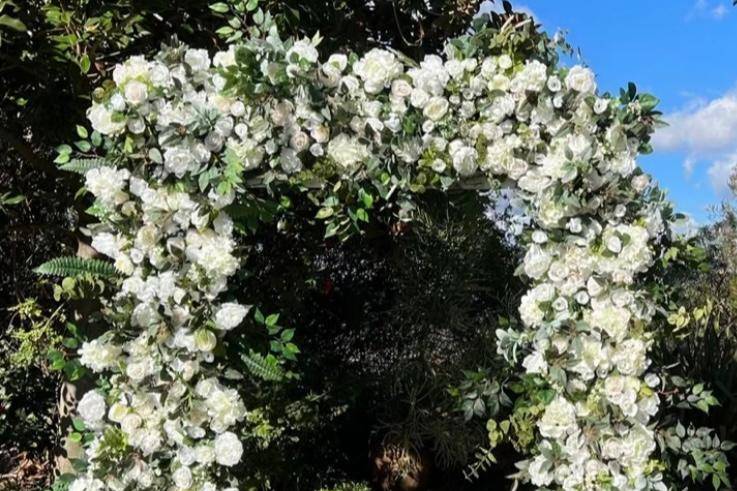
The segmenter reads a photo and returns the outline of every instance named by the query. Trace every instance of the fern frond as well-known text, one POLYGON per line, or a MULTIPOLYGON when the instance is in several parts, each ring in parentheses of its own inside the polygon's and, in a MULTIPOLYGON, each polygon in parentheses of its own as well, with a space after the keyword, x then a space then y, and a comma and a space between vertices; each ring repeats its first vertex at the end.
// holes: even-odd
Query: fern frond
POLYGON ((55 276, 78 276, 84 274, 89 274, 100 277, 109 277, 116 276, 118 273, 113 264, 97 259, 85 259, 73 256, 57 257, 46 262, 34 269, 37 274, 55 276))
POLYGON ((270 355, 264 357, 260 354, 252 351, 248 354, 242 354, 241 356, 245 364, 251 373, 260 378, 267 381, 280 381, 283 377, 283 372, 276 359, 270 355))
POLYGON ((69 162, 59 166, 60 169, 65 171, 83 174, 92 169, 107 166, 112 166, 113 164, 108 160, 101 158, 77 158, 69 160, 69 162))

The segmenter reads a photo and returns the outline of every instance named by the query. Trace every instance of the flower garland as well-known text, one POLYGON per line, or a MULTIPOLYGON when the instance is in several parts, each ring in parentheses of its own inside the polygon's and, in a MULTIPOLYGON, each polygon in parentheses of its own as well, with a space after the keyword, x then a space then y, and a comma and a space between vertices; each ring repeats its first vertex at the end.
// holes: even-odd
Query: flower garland
MULTIPOLYGON (((86 187, 96 198, 95 211, 101 222, 91 228, 93 248, 112 259, 123 276, 117 294, 104 305, 110 331, 81 347, 81 362, 93 371, 110 373, 110 391, 90 391, 79 401, 79 414, 96 435, 87 448, 88 470, 71 484, 71 491, 112 489, 235 490, 240 485, 229 469, 240 462, 243 448, 235 429, 248 410, 226 379, 240 376, 220 365, 214 354, 227 332, 242 323, 249 307, 221 299, 240 263, 227 206, 243 197, 254 177, 274 191, 318 179, 324 184, 318 217, 327 221, 327 235, 347 234, 378 202, 397 207, 401 219, 411 216, 411 195, 430 187, 445 189, 466 178, 481 175, 512 190, 531 216, 517 239, 525 254, 520 272, 531 280, 519 309, 524 329, 499 333, 499 352, 516 364, 516 350, 527 350, 521 364, 527 375, 540 378, 554 393, 537 422, 536 448, 528 460, 519 463, 520 478, 540 488, 567 489, 667 490, 653 460, 656 444, 652 426, 659 407, 657 376, 648 372, 650 337, 646 328, 656 308, 637 278, 652 266, 664 227, 664 206, 634 159, 652 133, 654 98, 625 92, 618 98, 597 94, 594 74, 583 66, 558 67, 550 43, 531 52, 472 36, 448 43, 444 56, 427 55, 419 64, 379 47, 361 56, 335 53, 321 63, 316 48, 319 38, 283 42, 272 28, 267 35, 215 54, 179 46, 165 49, 152 61, 136 55, 114 69, 113 83, 98 89, 88 115, 94 130, 103 135, 109 163, 86 172, 86 187)), ((517 27, 507 24, 497 35, 509 40, 517 27)))

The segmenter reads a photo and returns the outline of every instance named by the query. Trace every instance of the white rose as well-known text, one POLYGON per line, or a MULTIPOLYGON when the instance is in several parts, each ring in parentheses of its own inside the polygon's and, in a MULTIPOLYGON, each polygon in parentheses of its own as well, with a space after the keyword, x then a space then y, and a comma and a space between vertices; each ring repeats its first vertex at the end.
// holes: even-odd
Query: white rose
POLYGON ((142 425, 143 420, 138 414, 134 413, 129 413, 123 417, 120 423, 121 425, 121 430, 127 434, 131 434, 142 425))
POLYGON ((525 274, 531 278, 535 279, 539 279, 547 272, 552 260, 552 256, 546 252, 543 248, 538 245, 532 245, 528 250, 523 260, 525 274))
POLYGON ((337 163, 347 169, 353 168, 357 164, 364 161, 368 156, 368 151, 365 145, 361 144, 357 138, 348 136, 347 134, 342 133, 333 138, 328 144, 327 149, 327 155, 337 163))
POLYGON ((125 405, 118 402, 112 404, 108 412, 108 419, 114 422, 118 423, 122 422, 125 417, 129 412, 129 408, 125 405))
POLYGON ((214 450, 211 446, 207 445, 198 445, 195 449, 195 455, 197 462, 201 463, 206 465, 212 463, 215 459, 215 455, 214 450))
POLYGON ((207 70, 210 66, 210 58, 207 50, 203 49, 188 49, 185 53, 184 60, 186 64, 190 66, 193 71, 202 71, 207 70))
POLYGON ((318 143, 324 143, 328 141, 330 134, 329 128, 325 125, 318 125, 311 129, 310 136, 318 143))
POLYGON ((104 105, 96 103, 94 103, 87 111, 87 117, 90 121, 93 128, 100 133, 106 135, 110 135, 117 134, 125 128, 126 124, 125 120, 113 121, 112 116, 113 116, 112 112, 106 109, 104 105))
POLYGON ((465 68, 463 62, 455 59, 452 59, 445 62, 444 66, 449 75, 454 79, 458 79, 464 74, 465 68))
POLYGON ((300 152, 304 150, 309 146, 310 142, 309 136, 305 133, 301 131, 298 131, 291 135, 290 141, 290 145, 296 152, 300 152))
POLYGON ((511 83, 509 78, 504 75, 500 74, 495 74, 492 78, 488 84, 488 89, 492 91, 504 91, 506 92, 509 88, 511 83))
POLYGON ((595 305, 593 309, 585 314, 585 318, 590 325, 606 333, 616 341, 621 341, 627 333, 631 317, 631 313, 628 309, 617 307, 611 304, 605 304, 603 305, 595 305))
POLYGON ((145 378, 148 374, 148 363, 141 361, 129 363, 126 367, 126 374, 130 379, 134 381, 139 382, 145 378))
POLYGON ((225 466, 233 466, 239 463, 243 452, 243 445, 235 434, 231 432, 224 432, 216 437, 214 444, 214 449, 215 459, 218 464, 225 466))
POLYGON ((247 314, 250 308, 233 302, 223 303, 219 308, 215 314, 214 322, 217 328, 223 330, 229 330, 234 328, 242 322, 247 314))
POLYGON ((372 94, 378 93, 391 83, 392 80, 402 73, 403 68, 400 62, 398 62, 394 54, 388 51, 379 48, 375 48, 370 51, 353 65, 353 72, 364 81, 364 88, 367 93, 372 94))
POLYGON ((302 163, 297 153, 294 149, 290 148, 283 148, 280 154, 279 162, 283 170, 288 174, 294 173, 300 171, 302 168, 302 163))
POLYGON ((87 423, 91 425, 95 425, 101 421, 104 417, 106 412, 106 405, 104 397, 98 392, 93 390, 86 393, 79 402, 77 410, 82 419, 87 423))
POLYGON ((126 100, 133 105, 139 105, 147 100, 148 96, 148 88, 146 84, 136 80, 132 80, 127 83, 124 90, 124 95, 126 100))
POLYGON ((414 89, 411 94, 410 99, 410 104, 414 107, 419 108, 423 108, 427 104, 430 99, 430 95, 422 89, 414 89))
POLYGON ((326 64, 330 65, 342 73, 346 69, 348 60, 346 55, 338 53, 330 55, 326 64))
POLYGON ((510 56, 506 54, 502 54, 504 55, 499 56, 497 60, 497 62, 498 66, 504 70, 506 70, 512 67, 513 66, 513 62, 510 56))
POLYGON ((491 57, 487 57, 489 58, 484 59, 481 65, 481 75, 488 80, 496 73, 497 67, 497 63, 495 59, 491 57))
POLYGON ((196 165, 195 159, 190 149, 180 146, 167 148, 164 153, 164 165, 165 169, 180 178, 184 176, 189 171, 193 170, 196 165))
POLYGON ((587 94, 596 92, 596 84, 593 72, 590 70, 579 65, 576 65, 570 69, 565 79, 565 84, 568 89, 587 94))
POLYGON ((449 101, 443 97, 432 97, 425 105, 423 111, 423 115, 433 121, 438 121, 443 118, 448 111, 449 107, 449 101))
POLYGON ((303 60, 312 63, 316 63, 318 58, 318 52, 309 39, 302 39, 295 42, 293 46, 287 51, 286 56, 287 60, 291 63, 303 60))
POLYGON ((634 176, 631 181, 634 190, 638 192, 642 192, 649 185, 650 181, 649 177, 644 174, 639 174, 641 175, 634 176))
POLYGON ((632 417, 636 415, 638 409, 636 404, 637 394, 640 389, 640 381, 634 377, 615 375, 610 375, 605 379, 604 386, 604 392, 609 402, 619 407, 626 416, 632 417))
POLYGON ((612 361, 622 375, 630 375, 637 376, 645 370, 647 363, 647 352, 645 344, 641 341, 636 339, 627 339, 618 345, 612 357, 612 361))
POLYGON ((408 96, 412 93, 412 87, 409 82, 403 79, 397 79, 392 82, 391 90, 393 96, 400 98, 404 98, 408 96))
POLYGON ((185 466, 182 466, 175 470, 172 475, 172 479, 176 487, 180 489, 189 489, 193 483, 192 474, 189 468, 185 466))
POLYGON ((200 329, 195 332, 194 336, 194 340, 195 346, 198 350, 206 352, 210 352, 216 347, 217 343, 217 339, 214 333, 207 329, 200 329))
POLYGON ((545 359, 543 352, 537 350, 526 356, 521 365, 525 368, 527 374, 538 373, 543 374, 547 373, 548 369, 548 364, 545 359))
POLYGON ((342 74, 347 65, 347 57, 343 54, 332 54, 326 63, 322 65, 321 69, 328 86, 333 87, 339 84, 342 74))

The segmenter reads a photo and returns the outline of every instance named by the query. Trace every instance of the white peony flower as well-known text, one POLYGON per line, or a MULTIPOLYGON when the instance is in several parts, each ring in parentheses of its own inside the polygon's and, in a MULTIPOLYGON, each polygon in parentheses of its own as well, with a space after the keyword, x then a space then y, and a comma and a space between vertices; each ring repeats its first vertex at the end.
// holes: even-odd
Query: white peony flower
POLYGON ((641 374, 647 367, 647 349, 645 343, 637 339, 627 339, 618 345, 613 354, 612 361, 617 368, 620 374, 625 375, 632 375, 636 376, 641 374))
POLYGON ((229 330, 238 326, 244 319, 248 313, 250 308, 234 302, 222 303, 215 314, 214 320, 216 328, 223 330, 229 330))
POLYGON ((596 84, 593 72, 587 68, 577 65, 570 69, 565 79, 565 84, 567 88, 585 94, 590 94, 595 92, 596 88, 596 84))
POLYGON ((574 405, 561 396, 556 396, 545 408, 543 415, 537 423, 540 433, 544 437, 555 439, 561 439, 577 430, 576 413, 574 405))
POLYGON ((166 148, 164 155, 164 162, 165 168, 179 178, 183 177, 188 172, 195 170, 197 163, 191 149, 180 146, 166 148))
POLYGON ((347 169, 353 169, 357 164, 365 161, 368 156, 368 151, 365 145, 361 144, 356 137, 351 137, 344 133, 341 133, 329 141, 327 148, 327 155, 339 165, 347 169))
POLYGON ((552 256, 544 249, 538 245, 534 244, 528 248, 523 261, 525 274, 531 278, 538 279, 542 277, 548 270, 552 261, 552 256))
POLYGON ((547 373, 548 369, 548 364, 546 360, 543 352, 539 350, 536 350, 526 356, 521 365, 526 369, 526 373, 530 374, 534 373, 543 374, 547 373))

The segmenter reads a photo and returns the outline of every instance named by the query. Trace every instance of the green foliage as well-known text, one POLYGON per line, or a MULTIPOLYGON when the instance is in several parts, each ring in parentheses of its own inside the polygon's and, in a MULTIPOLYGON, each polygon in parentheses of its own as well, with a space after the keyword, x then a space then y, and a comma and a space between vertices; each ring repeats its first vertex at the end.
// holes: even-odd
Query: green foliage
MULTIPOLYGON (((45 348, 61 346, 61 338, 58 334, 58 325, 64 321, 64 312, 60 309, 48 312, 36 299, 28 299, 8 309, 9 315, 8 322, 0 336, 0 453, 4 458, 0 460, 0 466, 5 466, 8 458, 22 451, 26 456, 26 465, 43 464, 48 455, 45 451, 50 441, 55 440, 57 425, 56 412, 58 375, 48 370, 45 361, 45 348)), ((12 475, 5 474, 0 482, 11 489, 31 489, 44 484, 45 475, 30 476, 34 481, 27 483, 15 482, 12 475)))
POLYGON ((265 357, 258 353, 251 351, 252 352, 240 354, 243 362, 251 373, 264 380, 269 381, 280 381, 283 379, 284 375, 276 357, 270 354, 265 357))
POLYGON ((65 277, 72 277, 84 275, 89 275, 97 277, 115 277, 118 273, 112 264, 106 261, 95 259, 85 259, 74 256, 67 256, 53 259, 37 267, 34 271, 41 275, 65 277))
POLYGON ((74 158, 65 163, 62 164, 58 167, 62 170, 79 174, 83 174, 92 169, 111 165, 111 163, 101 158, 90 158, 88 159, 74 158))
POLYGON ((73 382, 79 380, 88 373, 87 368, 82 365, 76 355, 76 351, 85 340, 77 325, 71 322, 66 322, 65 327, 60 337, 62 338, 61 345, 52 345, 47 347, 46 355, 48 363, 49 370, 56 372, 62 372, 67 380, 73 382))
POLYGON ((7 206, 13 206, 22 203, 26 198, 22 195, 13 195, 9 191, 0 195, 0 211, 5 211, 7 206))

